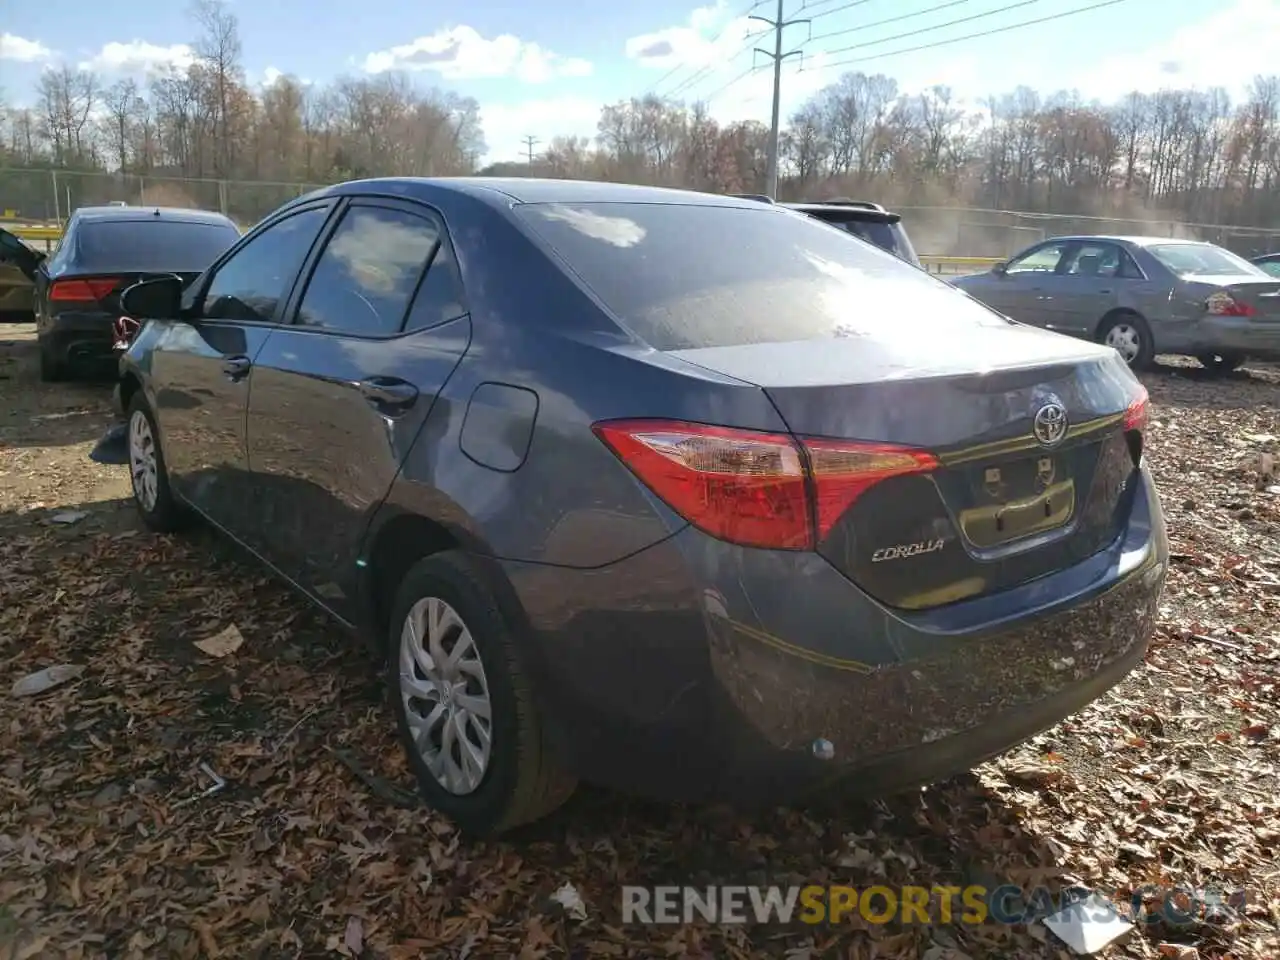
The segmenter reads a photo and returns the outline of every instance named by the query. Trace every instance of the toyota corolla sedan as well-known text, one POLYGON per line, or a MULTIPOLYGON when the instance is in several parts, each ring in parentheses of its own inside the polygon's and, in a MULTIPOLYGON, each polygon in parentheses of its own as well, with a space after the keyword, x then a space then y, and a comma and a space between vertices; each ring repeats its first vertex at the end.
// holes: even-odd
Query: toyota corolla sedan
POLYGON ((125 292, 125 311, 146 321, 122 361, 118 400, 126 417, 134 497, 145 524, 166 532, 197 516, 232 537, 381 653, 401 739, 426 801, 474 833, 495 833, 548 814, 582 779, 663 799, 798 802, 817 792, 886 793, 942 779, 1009 748, 1094 700, 1143 659, 1169 556, 1159 500, 1143 461, 1147 395, 1115 350, 1016 324, 901 260, 810 219, 751 200, 613 184, 483 179, 351 181, 304 196, 267 218, 192 284, 154 278, 125 292))

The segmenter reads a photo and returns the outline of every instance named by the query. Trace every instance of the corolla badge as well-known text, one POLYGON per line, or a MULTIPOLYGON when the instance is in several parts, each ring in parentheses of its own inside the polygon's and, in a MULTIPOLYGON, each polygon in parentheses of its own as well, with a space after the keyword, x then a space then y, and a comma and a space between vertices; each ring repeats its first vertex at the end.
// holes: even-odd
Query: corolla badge
POLYGON ((1065 439, 1068 431, 1068 419, 1066 410, 1062 403, 1052 398, 1043 403, 1034 415, 1032 431, 1035 438, 1042 446, 1049 448, 1057 446, 1065 439))

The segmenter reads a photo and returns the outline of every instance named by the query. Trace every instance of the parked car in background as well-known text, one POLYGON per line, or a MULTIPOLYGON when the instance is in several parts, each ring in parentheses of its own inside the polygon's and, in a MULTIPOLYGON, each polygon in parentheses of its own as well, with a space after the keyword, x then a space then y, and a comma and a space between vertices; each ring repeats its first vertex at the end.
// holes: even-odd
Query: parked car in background
POLYGON ((463 178, 366 180, 320 189, 270 215, 185 290, 176 279, 147 280, 124 294, 126 312, 146 321, 122 360, 118 402, 126 417, 134 499, 146 525, 167 531, 202 515, 382 651, 401 739, 426 800, 474 833, 494 833, 550 812, 581 778, 661 798, 774 803, 841 788, 878 794, 937 780, 1011 747, 1097 697, 1144 657, 1169 555, 1156 488, 1142 463, 1147 393, 1114 351, 1013 323, 935 278, 801 215, 749 200, 604 182, 463 178))
POLYGON ((985 273, 951 279, 952 284, 1017 321, 1113 346, 1133 369, 1146 368, 1159 353, 1195 356, 1211 372, 1228 372, 1247 359, 1280 360, 1280 281, 1232 252, 1207 242, 1151 237, 1079 236, 1056 238, 1038 243, 985 273))
POLYGON ((0 228, 0 322, 19 323, 32 322, 34 305, 32 279, 43 256, 13 233, 0 228))
POLYGON ((1251 262, 1260 268, 1271 276, 1280 278, 1280 253, 1273 253, 1253 258, 1251 262))
POLYGON ((31 287, 32 308, 37 329, 41 378, 50 382, 88 369, 114 363, 115 322, 120 314, 119 293, 139 280, 157 276, 177 275, 187 281, 197 276, 241 236, 234 222, 221 214, 198 210, 146 207, 108 206, 79 208, 71 215, 56 251, 50 256, 35 252, 19 266, 31 287))
MULTIPOLYGON (((799 212, 832 225, 862 240, 878 247, 917 267, 921 267, 921 263, 899 215, 873 202, 841 198, 827 201, 785 202, 776 205, 799 212)), ((773 203, 766 195, 738 195, 744 198, 773 203)))

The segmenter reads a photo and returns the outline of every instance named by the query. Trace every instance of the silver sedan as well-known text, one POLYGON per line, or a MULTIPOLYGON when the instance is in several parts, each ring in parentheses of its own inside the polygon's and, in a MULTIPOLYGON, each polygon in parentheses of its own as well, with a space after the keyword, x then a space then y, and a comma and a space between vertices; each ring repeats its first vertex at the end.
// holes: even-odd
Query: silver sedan
POLYGON ((1035 245, 985 273, 953 279, 952 284, 1016 321, 1113 346, 1133 369, 1147 367, 1156 354, 1180 354, 1197 357, 1207 369, 1227 373, 1247 359, 1280 360, 1280 280, 1227 250, 1206 242, 1161 238, 1106 236, 1056 237, 1035 245))

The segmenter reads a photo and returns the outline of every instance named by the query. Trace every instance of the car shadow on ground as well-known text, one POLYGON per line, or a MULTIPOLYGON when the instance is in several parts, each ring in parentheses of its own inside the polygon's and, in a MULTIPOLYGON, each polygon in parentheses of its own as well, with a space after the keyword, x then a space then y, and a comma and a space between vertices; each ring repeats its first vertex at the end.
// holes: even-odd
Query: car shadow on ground
MULTIPOLYGON (((498 911, 495 924, 541 914, 551 894, 569 879, 605 923, 621 924, 621 885, 834 884, 868 887, 1056 884, 1064 878, 1052 849, 1023 818, 1035 798, 994 788, 972 772, 923 791, 871 803, 825 796, 822 809, 777 809, 751 816, 720 807, 652 803, 585 786, 557 813, 495 842, 466 841, 442 818, 408 802, 411 788, 376 665, 367 650, 212 531, 198 527, 177 537, 144 532, 129 501, 120 499, 0 514, 0 653, 14 678, 63 661, 84 666, 80 679, 27 701, 0 697, 3 725, 25 734, 0 746, 0 789, 14 795, 0 814, 0 835, 58 837, 70 850, 90 820, 111 830, 111 841, 87 849, 76 865, 87 876, 142 876, 158 897, 208 896, 197 887, 179 895, 165 879, 171 871, 233 870, 247 878, 259 870, 275 917, 292 918, 305 940, 327 897, 350 882, 352 861, 321 851, 375 842, 390 867, 369 884, 400 887, 426 855, 452 895, 451 912, 498 911), (195 644, 234 628, 243 645, 225 656, 211 656, 195 644), (272 884, 280 861, 307 856, 306 883, 272 884), (200 775, 203 762, 228 783, 215 799, 189 801, 209 785, 200 775), (499 912, 485 876, 506 871, 510 885, 499 912), (166 860, 156 863, 156 823, 164 823, 166 860), (216 827, 221 855, 206 840, 216 827)), ((89 915, 62 902, 41 909, 107 936, 107 947, 132 930, 127 915, 89 915)), ((31 858, 6 880, 54 884, 61 868, 31 858)), ((409 911, 397 919, 401 937, 427 937, 426 918, 409 911)), ((748 927, 739 943, 762 950, 784 930, 748 927)), ((922 950, 947 931, 938 924, 907 929, 922 950)), ((669 939, 671 930, 628 929, 629 936, 669 939)), ((238 897, 247 901, 261 893, 248 878, 238 897)))
POLYGON ((113 419, 110 402, 115 376, 114 365, 106 364, 79 373, 73 378, 62 382, 46 383, 39 378, 38 350, 32 325, 15 326, 11 328, 0 327, 0 381, 10 381, 4 388, 9 395, 20 394, 20 405, 0 409, 0 446, 31 447, 57 447, 97 440, 113 419))

